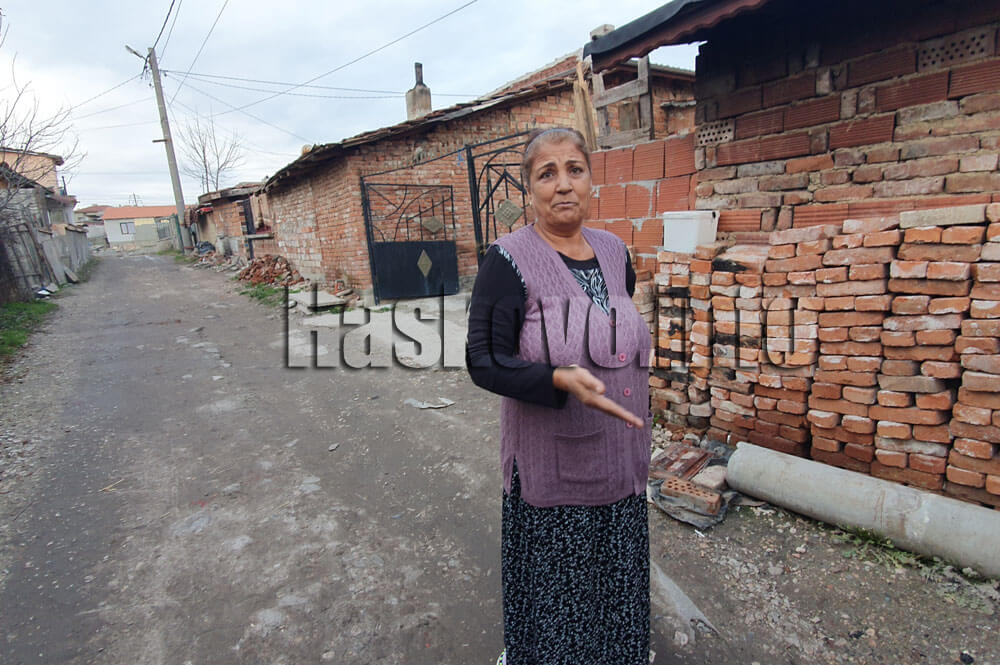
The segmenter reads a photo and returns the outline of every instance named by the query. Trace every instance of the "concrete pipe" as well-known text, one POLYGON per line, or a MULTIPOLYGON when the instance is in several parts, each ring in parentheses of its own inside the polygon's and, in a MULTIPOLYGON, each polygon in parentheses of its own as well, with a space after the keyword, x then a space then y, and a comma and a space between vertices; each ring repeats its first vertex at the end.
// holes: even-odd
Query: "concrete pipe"
POLYGON ((729 461, 726 483, 740 492, 830 524, 868 529, 891 539, 895 545, 920 554, 936 556, 991 577, 1000 577, 1000 512, 883 480, 741 442, 729 461))

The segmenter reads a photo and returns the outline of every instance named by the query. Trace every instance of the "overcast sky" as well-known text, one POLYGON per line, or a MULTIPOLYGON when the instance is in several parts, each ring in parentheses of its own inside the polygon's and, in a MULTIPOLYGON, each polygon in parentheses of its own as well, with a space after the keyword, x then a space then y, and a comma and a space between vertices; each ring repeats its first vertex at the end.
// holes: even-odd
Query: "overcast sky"
MULTIPOLYGON (((403 92, 413 86, 413 62, 422 62, 435 109, 474 98, 580 48, 593 28, 605 23, 620 26, 660 6, 661 2, 634 0, 480 0, 381 51, 312 82, 316 85, 387 92, 360 92, 303 87, 286 94, 236 112, 231 110, 290 87, 203 76, 211 75, 297 84, 331 71, 462 6, 469 0, 174 0, 174 10, 157 47, 174 136, 195 115, 212 116, 220 133, 238 132, 246 147, 245 163, 225 186, 266 177, 296 157, 304 145, 331 142, 406 120, 403 92)), ((78 153, 85 155, 77 168, 67 172, 68 190, 84 204, 128 204, 134 195, 142 205, 174 203, 162 144, 155 100, 149 76, 127 80, 142 73, 143 61, 125 50, 126 43, 144 55, 156 39, 172 0, 125 2, 118 0, 18 0, 1 4, 6 41, 0 49, 0 93, 10 98, 12 75, 36 97, 43 114, 71 107, 72 135, 79 138, 78 153), (125 81, 123 85, 85 104, 80 103, 125 81)), ((694 69, 695 46, 678 46, 655 51, 653 62, 694 69)), ((196 180, 181 176, 186 202, 193 203, 201 192, 196 180)))

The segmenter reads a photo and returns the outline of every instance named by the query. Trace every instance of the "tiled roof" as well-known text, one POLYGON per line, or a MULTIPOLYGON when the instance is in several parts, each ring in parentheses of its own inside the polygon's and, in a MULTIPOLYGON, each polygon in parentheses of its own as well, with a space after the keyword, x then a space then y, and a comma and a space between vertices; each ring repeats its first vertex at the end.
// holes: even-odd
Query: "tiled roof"
MULTIPOLYGON (((579 57, 579 52, 563 57, 544 67, 508 83, 496 91, 480 98, 436 110, 417 118, 386 127, 362 133, 335 143, 315 145, 274 174, 262 185, 265 191, 270 190, 281 181, 309 171, 320 163, 328 161, 349 148, 374 142, 386 138, 415 133, 435 124, 444 123, 496 107, 501 107, 542 95, 571 86, 575 77, 575 60, 579 57), (544 77, 537 81, 538 76, 544 77)), ((694 81, 694 72, 676 68, 654 65, 651 70, 654 75, 690 81, 694 81)))
POLYGON ((268 190, 280 181, 309 170, 317 163, 327 161, 345 149, 374 142, 380 139, 413 133, 431 125, 442 123, 526 98, 540 95, 569 86, 573 83, 564 77, 546 80, 512 91, 453 105, 398 124, 366 132, 335 143, 316 145, 273 175, 265 184, 264 189, 268 190))
POLYGON ((92 205, 82 208, 76 209, 75 213, 76 212, 87 214, 88 213, 98 213, 98 214, 111 207, 106 205, 92 205))

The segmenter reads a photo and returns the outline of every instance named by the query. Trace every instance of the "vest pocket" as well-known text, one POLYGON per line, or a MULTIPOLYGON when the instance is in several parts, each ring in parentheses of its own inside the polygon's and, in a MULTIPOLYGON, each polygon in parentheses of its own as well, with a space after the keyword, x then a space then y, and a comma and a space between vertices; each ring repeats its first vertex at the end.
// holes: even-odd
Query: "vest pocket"
POLYGON ((553 436, 558 477, 563 481, 589 484, 613 481, 618 472, 618 450, 608 440, 605 430, 602 429, 591 433, 579 435, 567 435, 557 434, 553 436))

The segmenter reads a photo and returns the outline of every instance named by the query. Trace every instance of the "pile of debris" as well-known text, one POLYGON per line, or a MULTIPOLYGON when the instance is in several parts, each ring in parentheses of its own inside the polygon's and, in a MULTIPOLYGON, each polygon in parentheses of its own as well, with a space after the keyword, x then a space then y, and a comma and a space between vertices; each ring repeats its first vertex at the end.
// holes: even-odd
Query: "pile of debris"
POLYGON ((728 458, 732 451, 723 444, 715 442, 692 428, 669 424, 653 428, 653 446, 647 491, 648 500, 673 518, 701 529, 708 528, 722 521, 730 504, 739 497, 737 493, 727 488, 725 481, 728 458))
POLYGON ((305 281, 298 271, 294 269, 284 257, 273 255, 265 255, 254 259, 238 274, 238 278, 253 285, 266 284, 277 286, 289 286, 302 283, 305 281))
POLYGON ((201 269, 213 269, 217 272, 230 271, 234 272, 245 267, 246 263, 244 259, 237 255, 226 256, 213 250, 201 255, 193 265, 193 267, 201 269))

